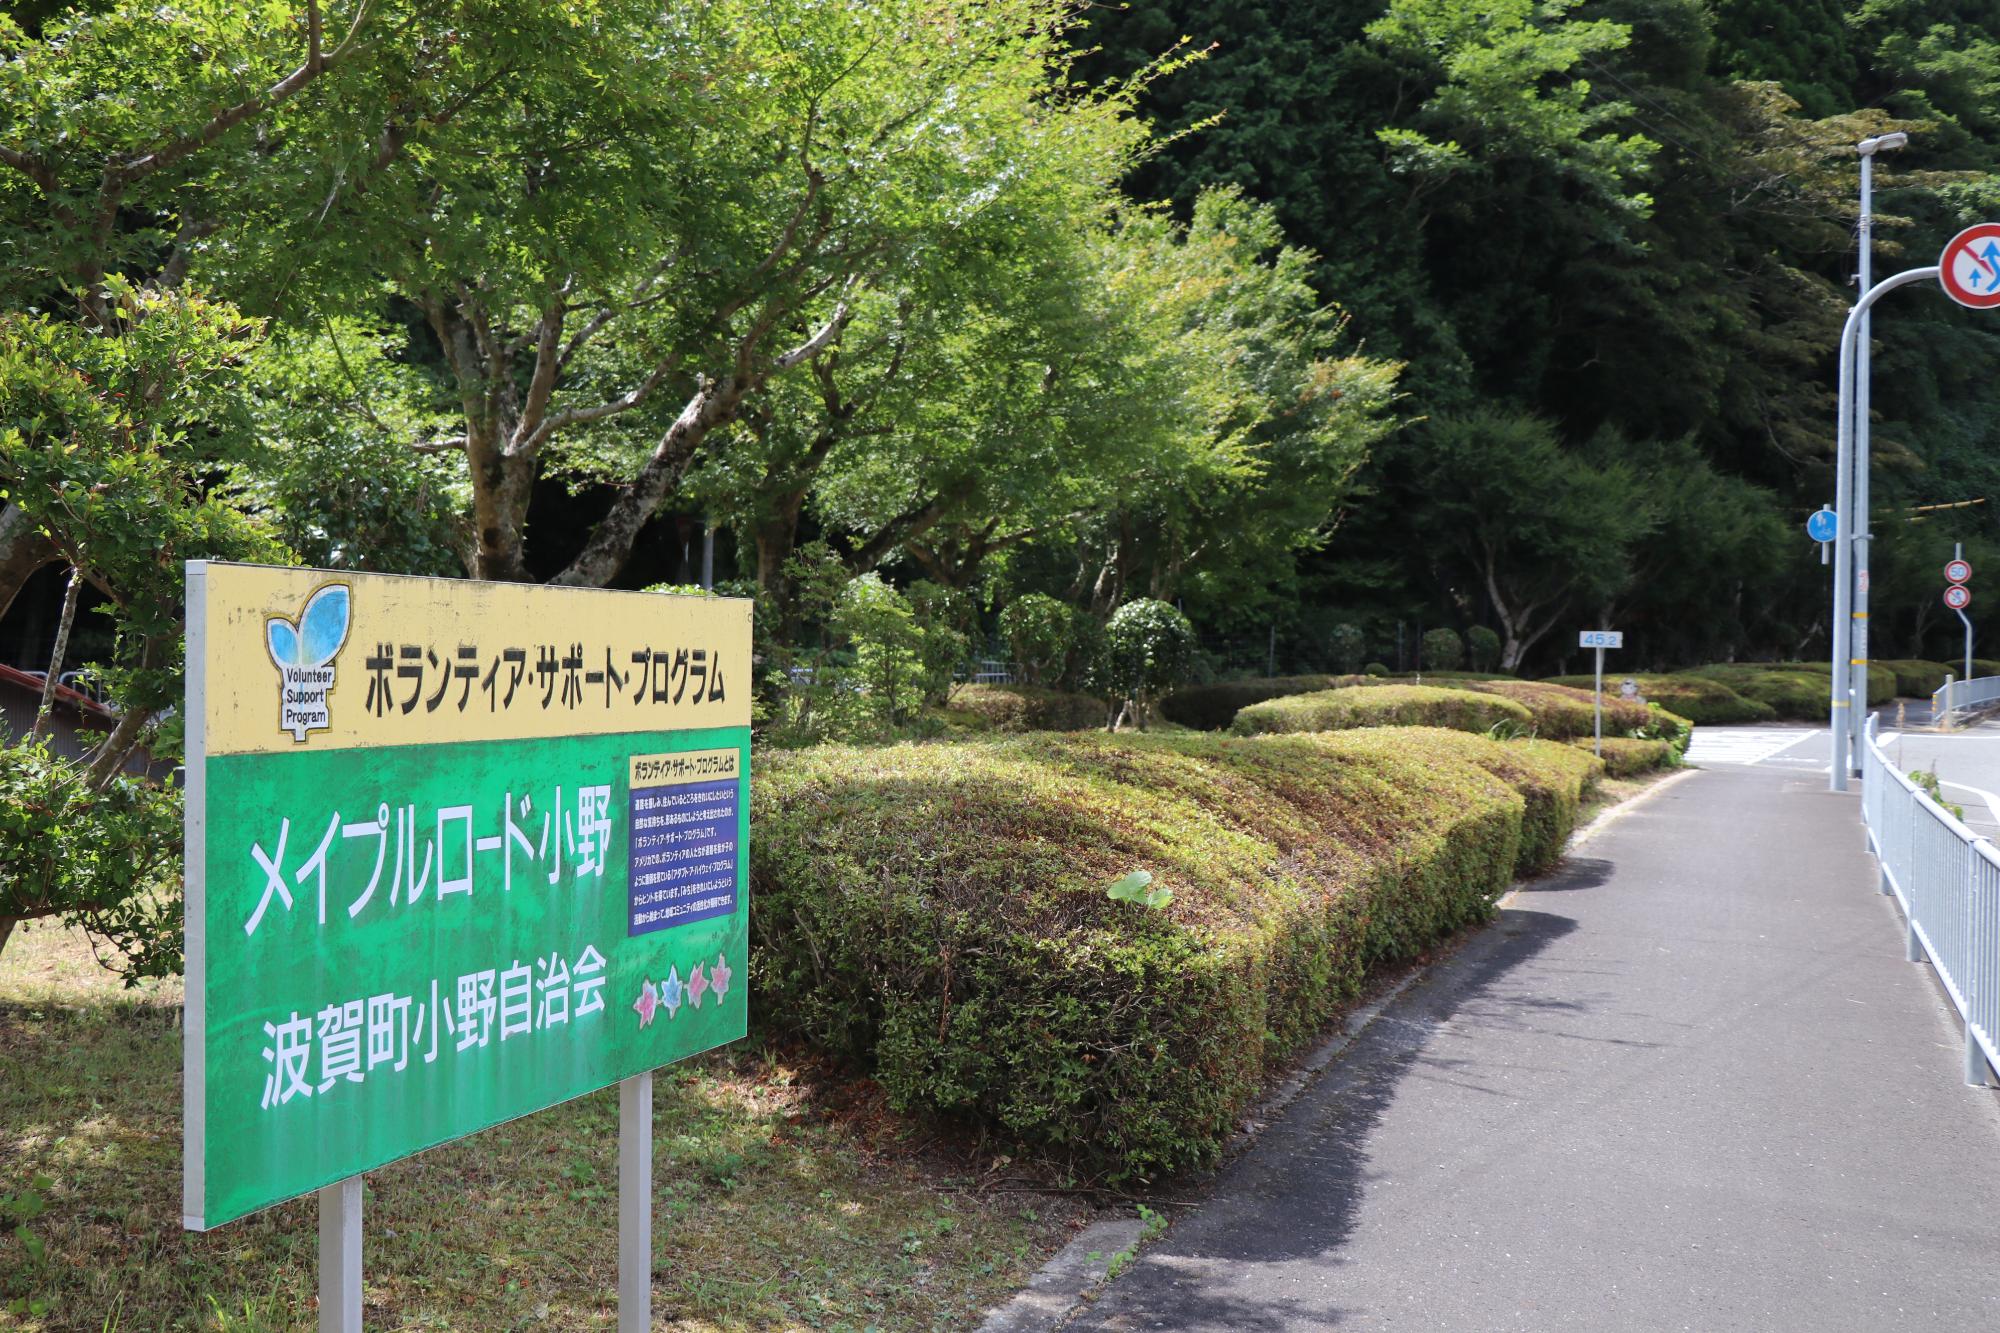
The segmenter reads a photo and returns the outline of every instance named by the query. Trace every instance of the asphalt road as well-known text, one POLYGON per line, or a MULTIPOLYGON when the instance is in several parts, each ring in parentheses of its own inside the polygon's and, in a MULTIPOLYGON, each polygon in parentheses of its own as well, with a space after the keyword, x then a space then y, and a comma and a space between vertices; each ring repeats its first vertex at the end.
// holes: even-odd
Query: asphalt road
POLYGON ((1988 721, 1964 730, 1946 733, 1884 731, 1884 750, 1903 771, 1934 768, 1944 787, 1944 795, 1964 810, 1966 822, 1974 831, 2000 840, 2000 721, 1988 721))
POLYGON ((1769 765, 1718 767, 1679 779, 1601 829, 1557 875, 1518 895, 1497 924, 1396 1001, 1162 1240, 1146 1252, 1071 1329, 1259 1332, 1309 1329, 1512 1330, 1860 1330, 2000 1327, 2000 1094, 1962 1085, 1958 1036, 1927 968, 1902 961, 1902 928, 1863 854, 1854 797, 1827 795, 1822 774, 1769 765))

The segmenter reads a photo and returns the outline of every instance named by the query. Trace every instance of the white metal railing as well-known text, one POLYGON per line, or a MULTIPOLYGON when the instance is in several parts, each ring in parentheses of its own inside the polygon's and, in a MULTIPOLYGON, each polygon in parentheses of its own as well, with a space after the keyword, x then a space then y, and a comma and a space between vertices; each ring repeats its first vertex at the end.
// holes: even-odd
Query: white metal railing
POLYGON ((1935 802, 1891 762, 1879 745, 1875 718, 1869 719, 1863 751, 1863 815, 1870 845, 1880 861, 1882 891, 1897 898, 1908 925, 1908 958, 1931 963, 1965 1024, 1965 1081, 1983 1087, 1990 1068, 2000 1069, 2000 852, 1935 802))
POLYGON ((1946 720, 1952 713, 1985 707, 2000 701, 2000 676, 1988 676, 1961 680, 1949 680, 1932 695, 1932 717, 1934 721, 1946 720))

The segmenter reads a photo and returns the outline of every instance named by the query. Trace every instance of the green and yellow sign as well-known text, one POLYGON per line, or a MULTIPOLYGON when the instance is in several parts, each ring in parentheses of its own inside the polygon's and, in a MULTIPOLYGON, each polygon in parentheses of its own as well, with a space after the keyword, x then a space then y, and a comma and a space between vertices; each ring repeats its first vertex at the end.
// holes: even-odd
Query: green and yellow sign
POLYGON ((186 1147, 184 1225, 199 1230, 743 1036, 746 1030, 750 607, 746 601, 201 563, 188 565, 186 1147))

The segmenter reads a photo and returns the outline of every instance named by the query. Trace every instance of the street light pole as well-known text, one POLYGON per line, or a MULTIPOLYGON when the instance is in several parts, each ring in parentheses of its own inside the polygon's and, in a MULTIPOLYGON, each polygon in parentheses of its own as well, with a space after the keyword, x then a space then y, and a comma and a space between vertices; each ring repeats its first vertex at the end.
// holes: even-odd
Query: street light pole
POLYGON ((1849 538, 1865 527, 1865 521, 1857 521, 1854 502, 1857 353, 1860 327, 1875 302, 1889 291, 1919 281, 1938 278, 1940 267, 1933 265, 1896 274, 1863 293, 1845 322, 1840 343, 1836 472, 1837 531, 1836 535, 1834 637, 1831 667, 1831 760, 1830 789, 1839 793, 1848 789, 1853 696, 1851 667, 1863 665, 1861 698, 1865 706, 1865 659, 1852 652, 1851 633, 1853 620, 1853 556, 1862 544, 1849 538))
POLYGON ((1898 132, 1869 138, 1856 145, 1860 163, 1857 309, 1861 311, 1855 384, 1853 472, 1853 580, 1850 622, 1851 665, 1859 666, 1858 705, 1849 709, 1850 754, 1857 762, 1862 750, 1862 735, 1865 724, 1869 658, 1868 627, 1870 580, 1870 460, 1872 319, 1859 302, 1872 288, 1873 160, 1878 152, 1897 150, 1907 144, 1908 135, 1898 132))

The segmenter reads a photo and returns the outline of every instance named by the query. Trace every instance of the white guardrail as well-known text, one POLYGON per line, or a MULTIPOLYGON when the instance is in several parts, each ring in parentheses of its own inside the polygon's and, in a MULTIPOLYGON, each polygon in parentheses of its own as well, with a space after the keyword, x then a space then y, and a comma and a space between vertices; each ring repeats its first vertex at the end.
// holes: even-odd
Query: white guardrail
POLYGON ((1970 1085, 1985 1086, 1989 1068, 2000 1070, 2000 851, 1933 801, 1891 762, 1878 743, 1876 720, 1869 719, 1863 751, 1863 814, 1869 842, 1880 863, 1883 893, 1896 897, 1908 925, 1908 958, 1914 962, 1930 962, 1962 1018, 1965 1030, 1964 1075, 1970 1085))
POLYGON ((2000 701, 2000 676, 1988 676, 1962 680, 1949 680, 1932 695, 1932 719, 1940 721, 1947 719, 1952 713, 1980 708, 2000 701))

